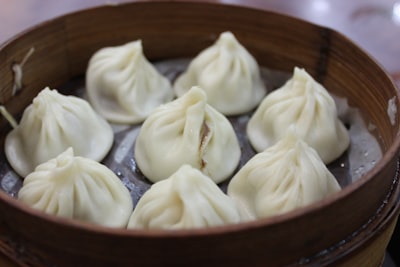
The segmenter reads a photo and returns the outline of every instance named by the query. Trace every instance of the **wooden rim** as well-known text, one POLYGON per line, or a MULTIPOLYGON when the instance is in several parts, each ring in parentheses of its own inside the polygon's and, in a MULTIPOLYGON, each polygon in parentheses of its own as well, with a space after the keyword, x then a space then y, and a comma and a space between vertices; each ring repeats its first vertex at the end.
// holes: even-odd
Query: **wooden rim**
MULTIPOLYGON (((11 213, 0 219, 0 225, 4 224, 7 229, 28 240, 35 236, 24 229, 18 232, 24 223, 16 221, 14 226, 12 220, 24 218, 39 225, 45 225, 55 231, 62 231, 70 235, 74 238, 82 234, 86 235, 88 239, 105 240, 115 238, 125 243, 132 241, 136 244, 143 241, 165 241, 176 240, 186 244, 187 240, 194 241, 209 239, 219 242, 220 238, 236 242, 237 239, 244 236, 256 239, 259 232, 273 234, 276 229, 283 230, 283 227, 301 224, 303 229, 310 229, 314 238, 322 231, 333 230, 332 225, 326 224, 317 231, 309 228, 309 217, 316 227, 316 220, 330 215, 327 210, 335 215, 341 215, 338 223, 343 223, 351 216, 340 211, 339 203, 344 205, 346 212, 355 207, 361 207, 361 216, 337 230, 340 234, 330 235, 329 242, 338 242, 345 236, 360 228, 366 219, 371 217, 389 189, 390 182, 395 175, 394 171, 400 146, 400 137, 393 132, 398 131, 398 122, 384 133, 386 142, 382 159, 376 164, 374 168, 359 179, 339 192, 323 200, 302 208, 277 216, 244 223, 201 229, 195 229, 171 231, 163 230, 154 230, 114 229, 61 218, 42 213, 24 205, 0 190, 0 209, 11 213), (371 188, 379 188, 379 195, 367 200, 371 205, 359 205, 364 201, 371 188), (377 176, 388 177, 382 180, 376 178, 377 176), (356 200, 357 205, 350 201, 356 200)), ((212 12, 231 11, 237 15, 243 11, 256 16, 272 16, 272 18, 287 19, 290 25, 294 23, 304 25, 307 29, 318 32, 312 35, 323 35, 325 42, 319 48, 323 59, 318 58, 317 66, 330 64, 324 57, 329 56, 329 47, 333 41, 344 43, 350 49, 355 49, 357 55, 366 59, 365 65, 371 65, 371 69, 379 78, 388 89, 382 94, 376 94, 385 99, 389 94, 396 97, 396 105, 399 106, 399 94, 395 89, 394 83, 375 61, 344 36, 327 28, 317 26, 288 16, 276 14, 272 12, 234 6, 209 3, 195 3, 175 1, 167 3, 172 6, 181 5, 191 10, 201 6, 204 11, 212 8, 212 12), (309 29, 307 25, 311 25, 309 29)), ((25 35, 35 36, 32 31, 39 30, 43 36, 43 29, 54 24, 62 28, 72 21, 73 27, 77 27, 79 20, 75 21, 77 16, 81 18, 87 10, 82 10, 41 24, 21 34, 0 47, 0 59, 1 53, 19 42, 21 37, 26 43, 25 35)), ((294 250, 301 246, 300 241, 307 240, 308 236, 298 234, 292 230, 289 234, 295 234, 300 238, 286 251, 291 251, 291 260, 298 258, 298 254, 304 252, 294 250)), ((128 3, 118 6, 118 10, 127 9, 133 4, 142 7, 155 5, 159 8, 168 5, 163 1, 150 3, 146 2, 128 3)), ((326 240, 318 240, 309 248, 305 249, 305 254, 312 254, 316 248, 320 249, 328 246, 326 240)), ((101 7, 89 8, 91 16, 98 18, 97 14, 107 11, 116 11, 111 7, 101 7)), ((76 70, 67 69, 69 72, 63 73, 59 79, 72 78, 76 70)), ((51 245, 54 240, 48 241, 35 241, 31 244, 37 243, 43 247, 51 245)), ((323 68, 321 72, 315 71, 323 79, 329 79, 323 68)), ((383 123, 382 129, 387 129, 388 123, 383 123)), ((279 235, 287 235, 286 232, 281 231, 279 235)), ((266 41, 262 38, 257 45, 266 41)), ((340 56, 334 55, 346 63, 340 56)), ((86 52, 88 46, 93 43, 89 42, 86 47, 86 52)), ((80 49, 78 55, 84 54, 80 49)), ((78 65, 84 61, 79 59, 78 65)), ((28 99, 25 95, 24 102, 28 99)), ((236 243, 235 250, 239 247, 236 243)), ((309 66, 315 66, 309 62, 309 66)), ((100 248, 96 247, 92 252, 100 248)), ((263 258, 256 253, 257 257, 263 258)), ((314 59, 314 54, 310 57, 314 59)))
MULTIPOLYGON (((212 228, 171 231, 163 230, 151 230, 141 231, 130 229, 112 229, 95 225, 89 225, 84 223, 48 215, 30 208, 22 204, 2 191, 0 191, 0 200, 8 204, 13 208, 48 221, 69 226, 73 228, 80 228, 89 231, 99 232, 107 234, 120 234, 134 236, 155 236, 184 235, 191 234, 198 235, 207 234, 207 235, 233 231, 239 231, 242 229, 256 228, 262 226, 277 224, 314 211, 324 208, 332 203, 344 198, 363 186, 375 176, 379 172, 386 167, 389 162, 398 155, 400 148, 400 137, 398 136, 384 154, 382 158, 373 169, 368 172, 359 179, 335 194, 323 200, 300 209, 270 218, 262 219, 255 221, 212 228)), ((99 6, 78 11, 44 22, 21 33, 0 46, 0 52, 6 47, 11 45, 18 40, 19 37, 38 28, 45 26, 64 17, 72 16, 86 12, 104 8, 110 8, 107 6, 99 6)), ((240 7, 233 5, 223 5, 234 9, 236 8, 252 10, 253 12, 274 13, 269 11, 259 10, 247 7, 240 7)), ((189 5, 195 5, 200 3, 193 3, 185 1, 174 1, 174 3, 189 5)), ((136 4, 149 4, 141 1, 133 3, 125 3, 117 6, 122 7, 126 5, 136 4)), ((299 19, 284 15, 279 15, 304 23, 308 23, 299 19)), ((201 5, 210 5, 219 6, 222 4, 210 3, 201 3, 201 5)), ((399 92, 396 92, 398 106, 400 106, 399 98, 400 100, 399 92)), ((388 80, 395 86, 391 78, 382 70, 385 74, 388 80)), ((320 28, 327 31, 332 31, 328 28, 320 26, 320 28)), ((376 61, 372 59, 378 68, 382 69, 376 61)), ((157 1, 150 4, 165 3, 164 1, 157 2, 157 1)), ((333 31, 340 36, 342 34, 333 31)), ((364 54, 369 57, 365 51, 364 54)), ((353 43, 349 39, 348 42, 353 43)))

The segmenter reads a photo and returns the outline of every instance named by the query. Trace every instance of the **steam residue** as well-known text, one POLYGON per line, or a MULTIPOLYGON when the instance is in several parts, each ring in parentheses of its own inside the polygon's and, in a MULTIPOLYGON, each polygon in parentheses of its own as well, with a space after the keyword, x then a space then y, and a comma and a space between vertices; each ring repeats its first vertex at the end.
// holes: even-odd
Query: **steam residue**
POLYGON ((338 110, 339 118, 347 125, 349 125, 349 130, 351 142, 348 152, 349 171, 353 182, 358 179, 367 172, 373 168, 382 157, 382 153, 381 148, 375 136, 370 131, 376 130, 376 126, 372 123, 369 123, 367 127, 361 115, 359 110, 348 105, 347 99, 336 97, 334 97, 338 110))

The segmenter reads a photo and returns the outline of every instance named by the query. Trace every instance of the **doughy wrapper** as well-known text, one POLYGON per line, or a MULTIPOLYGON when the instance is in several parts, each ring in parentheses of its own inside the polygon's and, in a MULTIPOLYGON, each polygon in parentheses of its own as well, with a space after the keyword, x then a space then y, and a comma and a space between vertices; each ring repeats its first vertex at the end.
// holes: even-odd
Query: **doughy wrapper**
POLYGON ((76 155, 87 157, 100 162, 107 154, 113 145, 114 135, 111 126, 100 116, 94 111, 87 101, 74 96, 67 96, 60 94, 55 90, 44 88, 33 101, 25 110, 19 125, 8 134, 5 141, 5 154, 11 166, 20 176, 24 177, 34 170, 36 166, 57 156, 68 148, 73 147, 76 155))

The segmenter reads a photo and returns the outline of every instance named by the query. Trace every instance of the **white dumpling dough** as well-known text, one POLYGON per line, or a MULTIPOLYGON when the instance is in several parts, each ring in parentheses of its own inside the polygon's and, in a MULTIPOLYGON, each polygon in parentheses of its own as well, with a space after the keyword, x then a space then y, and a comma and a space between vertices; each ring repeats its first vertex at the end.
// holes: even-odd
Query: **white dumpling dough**
POLYGON ((334 100, 323 86, 314 80, 305 70, 296 67, 292 78, 287 81, 285 85, 266 96, 250 119, 247 126, 247 133, 250 142, 258 153, 273 145, 285 135, 289 127, 294 125, 297 135, 317 151, 323 162, 327 164, 338 158, 348 147, 350 143, 350 139, 349 134, 343 123, 339 120, 336 106, 334 100))
POLYGON ((170 176, 184 164, 188 164, 198 169, 218 183, 229 177, 234 171, 240 160, 241 150, 234 129, 226 117, 207 104, 207 98, 205 93, 200 87, 193 87, 189 92, 177 99, 156 109, 144 122, 137 138, 134 151, 137 164, 142 173, 152 182, 157 182, 170 176))
POLYGON ((183 165, 180 169, 167 179, 153 184, 149 190, 142 196, 133 212, 128 224, 128 228, 150 229, 154 228, 163 229, 181 229, 207 227, 240 222, 240 218, 239 213, 233 201, 226 195, 221 190, 213 181, 198 170, 188 165, 183 165))
POLYGON ((209 104, 225 115, 235 115, 244 113, 249 111, 256 107, 262 99, 266 93, 266 89, 261 77, 258 64, 255 59, 237 40, 231 32, 224 32, 219 37, 215 44, 202 51, 198 56, 193 59, 188 68, 174 83, 174 89, 178 96, 182 95, 186 92, 193 86, 199 86, 205 90, 207 94, 209 104))
POLYGON ((54 90, 45 87, 33 100, 33 103, 28 106, 24 111, 20 124, 7 135, 5 142, 5 154, 11 166, 20 176, 24 177, 34 170, 36 166, 44 162, 57 156, 69 147, 73 147, 76 155, 87 157, 97 161, 101 161, 109 151, 113 143, 114 137, 111 126, 100 116, 94 111, 87 101, 77 97, 63 95, 54 90))
POLYGON ((86 73, 86 87, 88 98, 95 110, 110 122, 117 123, 133 124, 142 122, 156 107, 173 99, 174 93, 170 81, 159 73, 151 63, 144 57, 141 40, 139 40, 120 46, 103 48, 96 52, 90 60, 86 73))
POLYGON ((244 220, 253 220, 259 218, 263 218, 284 213, 309 204, 322 199, 331 194, 340 190, 339 184, 321 160, 316 151, 290 131, 286 136, 277 143, 264 151, 253 156, 232 179, 228 186, 227 194, 234 200, 238 207, 244 220))
POLYGON ((86 158, 74 156, 72 147, 71 147, 57 157, 46 162, 40 165, 30 174, 24 180, 23 185, 18 194, 18 199, 24 203, 36 209, 40 210, 49 214, 110 227, 126 227, 128 221, 133 209, 132 199, 128 190, 117 176, 107 167, 93 160, 86 158))

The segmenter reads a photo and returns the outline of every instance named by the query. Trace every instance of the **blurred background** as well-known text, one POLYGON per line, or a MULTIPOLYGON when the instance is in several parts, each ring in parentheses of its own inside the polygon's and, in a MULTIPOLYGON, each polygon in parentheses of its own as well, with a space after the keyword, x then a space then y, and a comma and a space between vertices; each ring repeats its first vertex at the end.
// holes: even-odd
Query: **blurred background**
MULTIPOLYGON (((301 18, 314 23, 335 29, 347 36, 374 56, 400 85, 400 1, 392 0, 303 0, 299 1, 293 0, 207 0, 207 2, 218 2, 227 4, 242 5, 275 11, 301 18)), ((72 12, 80 9, 107 4, 112 5, 129 1, 125 0, 64 0, 60 1, 42 0, 0 0, 0 43, 31 26, 66 13, 72 12)))
MULTIPOLYGON (((206 2, 215 2, 227 4, 240 5, 275 11, 281 13, 293 16, 324 26, 337 30, 352 40, 376 59, 393 79, 400 88, 400 1, 392 0, 300 0, 210 0, 206 2)), ((60 1, 44 0, 0 0, 0 44, 1 44, 33 26, 63 14, 86 8, 102 5, 115 5, 129 1, 123 0, 64 0, 60 1)), ((400 229, 399 222, 388 249, 388 254, 384 266, 391 267, 400 266, 400 229)), ((0 267, 2 262, 0 253, 0 267)))

